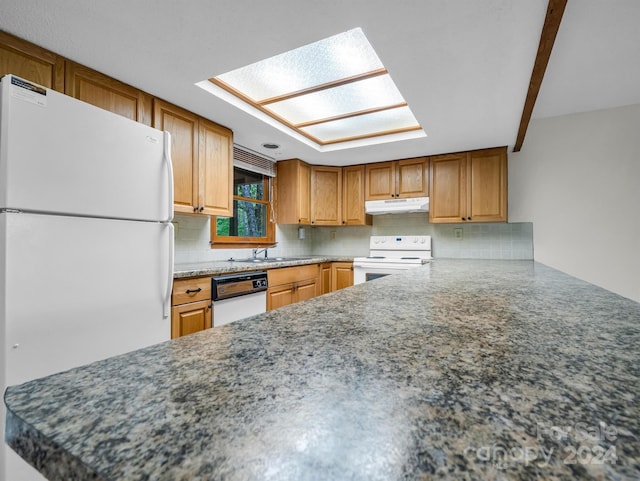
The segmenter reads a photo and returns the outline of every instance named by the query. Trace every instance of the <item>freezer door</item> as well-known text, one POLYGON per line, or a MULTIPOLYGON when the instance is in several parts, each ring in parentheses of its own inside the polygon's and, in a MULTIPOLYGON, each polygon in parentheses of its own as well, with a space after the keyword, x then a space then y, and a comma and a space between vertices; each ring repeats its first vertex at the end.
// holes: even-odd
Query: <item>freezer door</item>
POLYGON ((1 80, 0 151, 0 208, 89 216, 158 221, 171 220, 173 213, 173 184, 168 134, 90 105, 49 89, 43 89, 8 74, 1 80))

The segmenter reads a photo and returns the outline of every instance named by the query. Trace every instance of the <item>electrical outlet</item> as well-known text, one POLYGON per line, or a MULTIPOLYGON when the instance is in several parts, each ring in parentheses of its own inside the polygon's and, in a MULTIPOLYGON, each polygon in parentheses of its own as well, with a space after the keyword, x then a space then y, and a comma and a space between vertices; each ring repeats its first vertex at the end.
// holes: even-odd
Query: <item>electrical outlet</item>
POLYGON ((460 228, 454 228, 453 230, 454 234, 454 238, 458 240, 462 240, 463 238, 463 228, 459 227, 460 228))
POLYGON ((336 231, 330 231, 330 240, 335 240, 336 238, 336 231))

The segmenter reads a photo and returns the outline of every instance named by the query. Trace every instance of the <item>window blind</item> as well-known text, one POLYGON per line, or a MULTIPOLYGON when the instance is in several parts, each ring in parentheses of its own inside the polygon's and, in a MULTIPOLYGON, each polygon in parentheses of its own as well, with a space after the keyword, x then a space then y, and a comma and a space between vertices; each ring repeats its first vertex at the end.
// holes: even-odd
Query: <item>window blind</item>
POLYGON ((275 159, 269 157, 258 153, 250 149, 234 144, 233 149, 234 161, 233 159, 234 166, 239 168, 271 177, 275 177, 275 159))

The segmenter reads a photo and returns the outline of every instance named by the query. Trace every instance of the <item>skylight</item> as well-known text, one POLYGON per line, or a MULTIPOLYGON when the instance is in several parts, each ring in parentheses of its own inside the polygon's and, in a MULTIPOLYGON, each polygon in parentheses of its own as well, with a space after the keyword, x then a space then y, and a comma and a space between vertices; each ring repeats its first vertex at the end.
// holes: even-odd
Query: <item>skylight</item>
POLYGON ((361 29, 357 28, 223 74, 199 83, 205 89, 319 150, 329 150, 425 136, 424 132, 361 29))

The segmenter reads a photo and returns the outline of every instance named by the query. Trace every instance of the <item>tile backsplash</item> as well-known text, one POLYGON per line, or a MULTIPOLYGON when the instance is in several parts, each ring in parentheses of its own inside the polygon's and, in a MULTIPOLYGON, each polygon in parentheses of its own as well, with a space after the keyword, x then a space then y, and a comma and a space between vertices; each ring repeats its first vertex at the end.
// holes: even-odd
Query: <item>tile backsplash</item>
MULTIPOLYGON (((367 255, 369 250, 369 236, 374 235, 432 235, 432 255, 437 258, 512 259, 533 259, 533 223, 429 224, 427 213, 375 215, 372 226, 324 227, 305 227, 305 239, 298 240, 298 225, 277 225, 276 232, 277 246, 269 250, 269 256, 296 256, 318 254, 356 256, 367 255)), ((176 246, 175 253, 176 263, 184 263, 249 257, 252 249, 211 249, 209 245, 209 216, 176 215, 174 221, 176 229, 176 246)))

